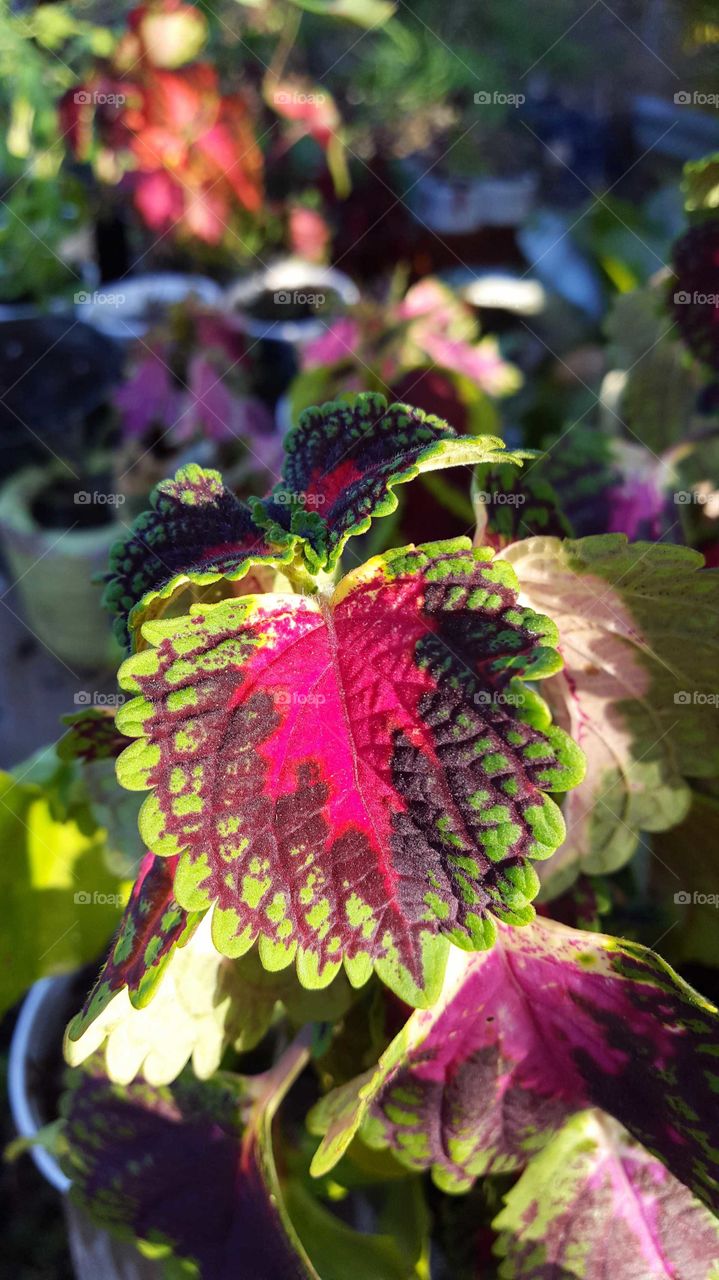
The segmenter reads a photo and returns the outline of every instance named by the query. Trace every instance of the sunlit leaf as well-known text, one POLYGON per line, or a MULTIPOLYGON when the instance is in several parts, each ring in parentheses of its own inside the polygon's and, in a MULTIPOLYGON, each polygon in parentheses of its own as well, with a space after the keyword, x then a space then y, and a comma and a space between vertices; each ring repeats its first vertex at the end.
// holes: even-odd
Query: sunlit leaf
POLYGON ((685 985, 657 955, 639 946, 600 934, 576 931, 539 918, 524 930, 502 928, 491 952, 451 956, 441 996, 431 1011, 416 1011, 373 1069, 321 1100, 310 1119, 313 1130, 327 1133, 312 1163, 317 1175, 332 1168, 358 1130, 371 1145, 388 1146, 409 1168, 430 1168, 437 1185, 451 1191, 465 1190, 479 1175, 521 1169, 573 1112, 595 1105, 615 1118, 686 1186, 716 1211, 719 1206, 719 1126, 714 1065, 719 1054, 719 1020, 716 1009, 685 985))
POLYGON ((36 978, 72 969, 94 958, 102 951, 119 920, 125 888, 122 879, 109 870, 105 858, 107 846, 105 832, 88 824, 87 831, 68 810, 55 814, 54 795, 44 784, 0 773, 0 846, 2 850, 2 872, 0 876, 4 920, 0 948, 0 1008, 6 1009, 16 1002, 36 978))
MULTIPOLYGON (((348 1009, 354 994, 342 974, 322 992, 302 989, 292 969, 279 973, 264 971, 255 952, 233 961, 217 953, 210 937, 210 919, 206 916, 194 931, 187 927, 166 949, 162 969, 153 971, 154 985, 139 1004, 136 989, 118 983, 124 978, 133 979, 132 969, 110 962, 82 1013, 69 1026, 65 1039, 65 1058, 70 1066, 78 1066, 104 1045, 105 1070, 112 1081, 127 1085, 139 1075, 152 1085, 165 1085, 176 1079, 190 1059, 195 1076, 206 1080, 217 1070, 228 1044, 241 1053, 255 1047, 269 1028, 281 1002, 295 1026, 311 1021, 335 1022, 348 1009)), ((147 945, 159 945, 157 935, 147 945)), ((169 897, 167 917, 172 916, 169 897)))
POLYGON ((493 1224, 500 1233, 496 1251, 502 1259, 498 1273, 500 1280, 544 1280, 550 1274, 593 1280, 679 1280, 719 1275, 719 1221, 657 1160, 632 1139, 622 1127, 601 1112, 589 1110, 572 1117, 541 1154, 535 1156, 506 1199, 506 1205, 493 1224))
MULTIPOLYGON (((181 469, 173 480, 164 481, 152 492, 150 509, 137 518, 127 536, 113 547, 104 600, 108 609, 115 615, 115 632, 123 645, 135 638, 141 623, 147 618, 178 610, 178 598, 186 607, 190 600, 213 598, 214 585, 225 578, 240 590, 262 590, 274 581, 276 567, 292 558, 292 547, 288 545, 283 551, 270 546, 255 526, 249 508, 224 486, 219 473, 191 464, 181 469)), ((222 594, 214 589, 214 599, 222 594)))
POLYGON ((172 882, 175 863, 147 853, 141 865, 127 906, 107 960, 81 1011, 70 1023, 67 1034, 70 1041, 77 1041, 104 1011, 119 991, 127 989, 131 1004, 139 1009, 150 1000, 176 947, 184 945, 196 930, 203 913, 186 913, 174 898, 172 882))
POLYGON ((567 839, 546 870, 546 885, 557 893, 581 871, 605 873, 623 865, 636 849, 639 830, 660 831, 672 827, 685 816, 691 797, 686 778, 710 777, 719 769, 719 698, 716 693, 719 664, 719 573, 702 570, 703 556, 687 548, 645 543, 628 544, 620 534, 562 542, 554 538, 535 538, 514 544, 500 554, 514 567, 521 584, 520 600, 552 617, 558 626, 564 667, 543 689, 558 721, 587 753, 587 777, 564 802, 567 839))
POLYGON ((303 550, 310 571, 333 570, 349 537, 367 531, 373 518, 390 514, 398 507, 394 488, 413 479, 420 473, 467 464, 500 462, 520 464, 525 455, 508 452, 500 439, 493 437, 460 437, 443 421, 405 404, 388 404, 382 395, 365 392, 350 405, 339 401, 303 411, 298 424, 285 437, 286 457, 281 481, 254 510, 257 521, 266 521, 269 539, 276 542, 293 534, 306 540, 303 550))
POLYGON ((566 735, 552 726, 542 701, 519 678, 538 680, 557 670, 556 630, 548 619, 517 607, 515 573, 484 550, 471 550, 468 538, 387 552, 345 577, 331 596, 259 595, 194 608, 189 617, 145 624, 144 637, 153 646, 129 659, 120 672, 121 687, 141 695, 121 707, 117 725, 137 740, 117 761, 120 781, 132 790, 155 789, 141 810, 140 828, 148 847, 163 856, 180 856, 173 891, 186 911, 203 911, 215 902, 213 937, 220 952, 240 956, 260 937, 260 958, 268 968, 281 969, 296 959, 300 981, 308 987, 327 985, 344 961, 350 981, 360 986, 375 968, 410 1003, 430 1001, 441 980, 447 938, 468 949, 492 945, 495 918, 519 924, 531 920, 538 881, 531 860, 549 857, 565 834, 559 810, 544 791, 561 791, 581 777, 582 757, 566 735))

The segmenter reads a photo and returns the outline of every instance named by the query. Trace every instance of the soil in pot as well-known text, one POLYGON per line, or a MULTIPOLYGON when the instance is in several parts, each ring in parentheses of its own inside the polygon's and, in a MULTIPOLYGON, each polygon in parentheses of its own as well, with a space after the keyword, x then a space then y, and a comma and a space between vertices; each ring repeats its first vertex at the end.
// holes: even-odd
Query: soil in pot
POLYGON ((335 314, 341 309, 341 300, 338 293, 331 288, 308 285, 304 289, 280 290, 263 289, 252 301, 240 308, 242 312, 258 320, 273 321, 296 321, 314 318, 320 315, 335 314), (278 301, 278 294, 287 299, 287 301, 278 301))
MULTIPOLYGON (((57 479, 49 483, 37 493, 30 505, 31 516, 41 528, 49 530, 74 528, 80 531, 103 527, 112 522, 115 512, 115 505, 110 501, 80 501, 84 491, 78 491, 78 482, 69 479, 57 479)), ((95 494, 110 498, 110 477, 92 478, 92 484, 95 494)))

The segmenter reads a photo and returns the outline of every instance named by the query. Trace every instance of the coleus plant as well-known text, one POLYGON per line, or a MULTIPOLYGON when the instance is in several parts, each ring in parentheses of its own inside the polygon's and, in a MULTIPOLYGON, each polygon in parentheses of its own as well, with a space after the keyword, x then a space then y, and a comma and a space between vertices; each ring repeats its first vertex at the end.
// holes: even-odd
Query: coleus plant
MULTIPOLYGON (((396 488, 428 470, 478 464, 485 491, 501 493, 504 473, 534 462, 489 437, 458 437, 440 420, 371 394, 307 411, 287 437, 282 477, 268 495, 245 506, 212 474, 192 465, 159 486, 148 511, 114 552, 105 596, 130 652, 118 679, 130 695, 116 721, 131 746, 113 742, 119 780, 130 790, 148 791, 138 822, 147 851, 108 961, 66 1035, 66 1060, 77 1069, 66 1098, 59 1146, 80 1200, 97 1221, 138 1241, 173 1274, 268 1277, 428 1276, 430 1223, 424 1198, 429 1171, 439 1195, 469 1194, 479 1177, 489 1186, 465 1275, 699 1278, 719 1274, 717 1088, 718 1012, 643 946, 535 916, 536 863, 577 865, 573 827, 592 828, 581 807, 568 832, 559 801, 581 792, 585 758, 568 730, 589 745, 590 804, 608 766, 593 760, 604 714, 627 757, 636 732, 659 716, 649 694, 667 690, 665 646, 675 641, 663 570, 678 571, 697 618, 686 629, 684 669, 701 681, 717 641, 705 630, 717 587, 679 547, 631 548, 621 535, 571 542, 544 483, 527 514, 553 533, 522 544, 509 524, 496 531, 486 502, 482 536, 394 548, 363 563, 355 549, 376 520, 397 508, 396 488), (575 672, 589 579, 610 598, 598 615, 588 668, 575 672), (569 704, 596 669, 601 683, 573 714, 569 704), (535 684, 556 685, 557 726, 535 684), (657 599, 668 624, 646 641, 657 599), (482 1255, 488 1233, 497 1257, 482 1255)), ((672 737, 674 771, 703 775, 695 722, 672 737)), ((647 797, 672 784, 655 756, 641 783, 647 797)), ((706 757, 716 749, 716 728, 702 721, 706 757)))

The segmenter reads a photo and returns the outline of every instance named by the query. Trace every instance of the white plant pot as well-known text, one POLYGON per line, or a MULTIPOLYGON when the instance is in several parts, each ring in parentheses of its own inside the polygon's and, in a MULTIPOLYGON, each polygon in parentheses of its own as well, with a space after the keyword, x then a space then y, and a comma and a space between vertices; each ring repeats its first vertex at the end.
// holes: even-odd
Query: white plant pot
MULTIPOLYGON (((32 1140, 53 1117, 42 1116, 39 1101, 30 1086, 38 1069, 61 1041, 68 1014, 68 996, 75 974, 41 979, 32 986, 22 1006, 11 1042, 8 1069, 8 1090, 11 1113, 19 1136, 32 1140)), ((67 1226, 70 1251, 77 1280, 161 1280, 164 1270, 161 1264, 144 1258, 131 1243, 116 1240, 92 1222, 67 1196, 72 1184, 52 1154, 39 1145, 30 1148, 31 1157, 42 1175, 61 1195, 67 1226)))
POLYGON ((121 653, 113 637, 109 618, 101 603, 102 587, 93 580, 94 575, 107 569, 109 550, 124 531, 117 518, 93 529, 63 531, 43 528, 33 519, 31 502, 48 481, 48 471, 43 468, 27 468, 14 475, 0 491, 0 539, 12 578, 17 585, 29 629, 49 650, 73 670, 77 667, 94 668, 116 664, 121 653))
POLYGON ((240 280, 229 287, 224 296, 224 307, 229 321, 241 331, 256 339, 269 339, 300 347, 322 335, 326 330, 331 314, 327 313, 324 318, 310 316, 299 319, 265 319, 252 315, 250 309, 262 294, 286 295, 289 304, 297 295, 316 295, 331 291, 338 296, 343 306, 351 306, 360 301, 360 291, 349 276, 339 270, 293 257, 289 257, 278 261, 265 269, 240 280))
POLYGON ((171 307, 194 295, 200 302, 209 306, 219 306, 222 298, 222 288, 208 277, 176 273, 155 273, 104 283, 95 290, 79 290, 75 295, 75 313, 77 318, 119 341, 130 342, 143 337, 171 307))

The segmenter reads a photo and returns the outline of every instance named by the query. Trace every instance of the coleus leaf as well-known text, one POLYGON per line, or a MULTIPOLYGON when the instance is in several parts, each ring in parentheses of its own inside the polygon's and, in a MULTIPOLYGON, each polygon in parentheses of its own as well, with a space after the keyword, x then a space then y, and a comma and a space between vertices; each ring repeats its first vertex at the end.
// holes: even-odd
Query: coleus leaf
POLYGON ((191 1058, 194 1074, 205 1080, 219 1067, 224 1048, 242 1035, 242 988, 235 965, 219 955, 210 941, 209 921, 203 922, 182 947, 172 947, 159 984, 150 1004, 133 1005, 127 986, 121 987, 100 1011, 75 1020, 65 1038, 65 1058, 70 1066, 79 1066, 104 1044, 105 1068, 111 1081, 127 1085, 139 1074, 152 1085, 162 1085, 174 1081, 191 1058))
POLYGON ((599 934, 576 931, 540 918, 523 930, 501 927, 493 950, 473 955, 452 952, 441 996, 432 1010, 415 1012, 372 1070, 324 1098, 310 1115, 311 1128, 326 1135, 312 1163, 316 1175, 334 1166, 358 1130, 369 1145, 388 1146, 410 1168, 430 1168, 437 1184, 447 1190, 465 1190, 478 1175, 521 1169, 571 1113, 595 1105, 614 1117, 685 1185, 716 1211, 719 1207, 719 1123, 717 1119, 715 1062, 719 1052, 719 1020, 716 1009, 690 989, 658 956, 643 947, 599 934))
POLYGON ((87 708, 86 710, 62 717, 63 723, 68 726, 67 731, 57 744, 57 756, 64 761, 81 760, 86 763, 117 758, 126 745, 122 734, 116 729, 114 711, 99 708, 87 708))
POLYGON ((225 487, 218 472, 205 470, 192 463, 180 469, 173 480, 162 481, 151 494, 151 508, 136 519, 127 537, 113 546, 104 598, 105 605, 115 616, 115 631, 120 642, 126 645, 136 636, 143 620, 177 607, 178 596, 189 595, 189 599, 212 597, 213 586, 223 577, 236 584, 243 581, 243 589, 258 591, 273 583, 276 568, 292 559, 292 546, 272 547, 255 525, 249 508, 225 487))
MULTIPOLYGON (((667 315, 665 280, 654 280, 640 287, 615 296, 609 309, 604 325, 607 338, 607 361, 610 371, 603 385, 601 403, 607 427, 613 435, 624 427, 634 447, 625 455, 628 471, 640 456, 635 443, 640 442, 653 452, 645 458, 643 470, 650 472, 652 463, 658 463, 657 456, 685 439, 703 380, 702 371, 696 362, 687 359, 685 349, 667 315)), ((579 426, 580 435, 596 435, 596 428, 584 424, 579 426)), ((567 440, 571 453, 576 442, 574 427, 567 440)), ((623 450, 616 450, 617 462, 621 463, 623 450)), ((574 532, 588 533, 600 531, 589 529, 574 532)), ((562 446, 557 451, 561 460, 562 446)))
POLYGON ((116 1234, 133 1237, 160 1256, 169 1252, 195 1263, 206 1280, 233 1280, 242 1275, 265 1280, 319 1280, 293 1228, 283 1202, 272 1151, 271 1124, 279 1102, 306 1060, 306 1053, 293 1046, 273 1071, 249 1080, 218 1071, 212 1080, 200 1082, 187 1072, 170 1087, 156 1088, 139 1084, 123 1086, 108 1082, 97 1067, 83 1072, 65 1103, 65 1169, 73 1183, 72 1196, 98 1223, 116 1234))
POLYGON ((501 1280, 546 1280, 547 1275, 582 1276, 582 1280, 686 1280, 719 1275, 719 1221, 651 1155, 604 1113, 589 1109, 571 1118, 540 1154, 534 1157, 518 1182, 507 1195, 505 1206, 492 1225, 501 1233, 495 1250, 502 1259, 498 1273, 501 1280))
POLYGON ((204 1280, 321 1280, 343 1280, 349 1274, 380 1280, 409 1280, 420 1275, 419 1263, 426 1231, 426 1214, 418 1181, 409 1178, 390 1187, 377 1235, 352 1229, 321 1204, 297 1175, 287 1176, 288 1152, 283 1146, 275 1160, 272 1125, 278 1106, 308 1056, 300 1038, 271 1072, 247 1079, 219 1071, 209 1082, 199 1082, 187 1072, 169 1089, 143 1085, 119 1086, 104 1079, 96 1062, 78 1076, 63 1103, 65 1119, 61 1141, 64 1167, 74 1183, 71 1195, 97 1223, 114 1234, 139 1241, 142 1251, 175 1266, 171 1274, 197 1274, 204 1280))
POLYGON ((558 893, 582 870, 592 874, 616 870, 634 853, 640 829, 656 832, 670 828, 685 816, 691 797, 686 779, 713 776, 719 768, 719 707, 715 689, 719 655, 719 573, 703 569, 703 556, 689 548, 642 543, 630 544, 619 534, 562 542, 554 538, 535 538, 513 544, 499 554, 517 570, 523 603, 551 615, 559 629, 564 668, 545 685, 545 695, 559 722, 587 753, 587 775, 563 805, 568 837, 546 871, 547 892, 558 893))
POLYGON ((333 571, 349 537, 366 531, 374 518, 392 513, 398 505, 394 489, 423 473, 453 466, 487 462, 503 462, 520 464, 526 453, 507 453, 503 441, 494 437, 460 437, 443 421, 403 403, 388 404, 382 395, 364 392, 351 403, 334 402, 305 410, 285 439, 286 456, 281 480, 267 497, 253 506, 256 521, 264 525, 271 541, 286 543, 293 535, 304 540, 300 546, 310 572, 333 571))
POLYGON ((719 320, 719 220, 713 215, 690 227, 673 246, 672 263, 675 277, 670 286, 671 310, 683 341, 695 357, 715 370, 719 370, 719 349, 716 342, 717 324, 719 320))
POLYGON ((547 452, 531 469, 550 482, 559 499, 561 509, 576 537, 581 537, 609 533, 623 533, 632 540, 677 541, 680 529, 674 495, 676 483, 674 466, 642 445, 593 429, 577 426, 563 436, 547 443, 547 452))
MULTIPOLYGON (((127 1085, 139 1075, 154 1086, 173 1082, 191 1058, 194 1075, 206 1080, 218 1069, 225 1048, 231 1044, 240 1053, 255 1047, 269 1028, 279 1002, 283 1002, 294 1025, 312 1021, 336 1023, 352 1002, 353 992, 341 974, 323 991, 307 991, 301 988, 293 972, 272 973, 263 969, 255 952, 232 962, 218 953, 211 941, 209 915, 193 929, 190 924, 165 953, 165 962, 150 994, 139 1004, 136 990, 116 985, 107 1000, 108 982, 106 969, 82 1012, 71 1023, 65 1038, 64 1055, 69 1066, 79 1066, 104 1046, 104 1066, 110 1081, 127 1085)), ((131 980, 132 972, 109 962, 115 981, 124 976, 131 980)), ((166 875, 167 917, 172 915, 171 875, 166 875)), ((183 911, 180 919, 190 920, 183 911)))
POLYGON ((152 647, 128 659, 118 675, 123 688, 141 695, 121 707, 117 726, 138 739, 118 760, 118 778, 130 790, 155 789, 141 809, 140 833, 156 854, 180 858, 173 885, 179 904, 192 913, 215 905, 212 936, 220 952, 240 956, 260 937, 260 957, 267 968, 282 969, 296 958, 299 980, 309 988, 328 984, 344 962, 350 981, 361 986, 374 968, 409 1003, 432 1001, 446 956, 446 938, 468 949, 492 945, 495 918, 519 924, 531 920, 538 881, 530 860, 549 856, 565 834, 560 812, 544 791, 562 791, 581 777, 582 755, 564 733, 552 726, 541 699, 524 687, 519 677, 537 680, 557 670, 556 631, 549 619, 516 607, 514 571, 463 539, 389 551, 346 576, 331 595, 265 594, 194 607, 186 618, 145 623, 142 634, 152 647))
POLYGON ((184 945, 199 926, 202 913, 187 913, 177 902, 173 893, 173 874, 176 861, 156 857, 153 853, 147 853, 141 864, 131 895, 107 960, 81 1011, 69 1024, 66 1036, 70 1042, 78 1041, 121 990, 126 989, 132 1006, 140 1009, 149 1002, 176 947, 184 945))
POLYGON ((542 475, 538 463, 519 471, 514 465, 477 466, 473 477, 472 494, 477 519, 476 540, 478 544, 491 546, 496 550, 528 536, 539 535, 571 536, 571 526, 561 510, 558 497, 552 486, 542 475))

